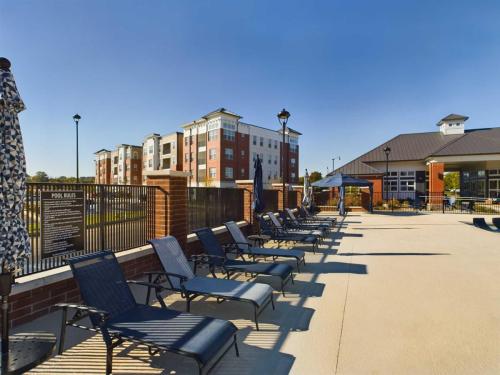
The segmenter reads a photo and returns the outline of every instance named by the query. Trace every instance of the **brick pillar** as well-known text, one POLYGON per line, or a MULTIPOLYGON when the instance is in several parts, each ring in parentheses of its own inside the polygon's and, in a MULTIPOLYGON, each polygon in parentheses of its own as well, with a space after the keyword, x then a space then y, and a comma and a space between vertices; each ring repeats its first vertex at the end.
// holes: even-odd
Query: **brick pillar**
POLYGON ((187 195, 187 179, 190 174, 188 172, 184 172, 169 170, 154 171, 146 172, 146 184, 149 186, 157 186, 156 192, 155 211, 155 237, 160 237, 170 235, 175 236, 184 249, 187 239, 187 222, 188 218, 187 195))
MULTIPOLYGON (((278 190, 278 210, 284 210, 283 203, 283 194, 282 185, 280 184, 275 184, 278 185, 280 186, 276 186, 273 184, 274 189, 278 190)), ((288 185, 286 185, 285 198, 285 208, 288 208, 289 206, 289 201, 288 203, 289 198, 288 191, 288 185)))
POLYGON ((428 162, 429 178, 429 201, 430 209, 440 209, 443 203, 444 187, 444 163, 436 162, 428 162))
POLYGON ((253 180, 236 180, 235 182, 238 187, 239 188, 243 189, 243 219, 249 223, 253 223, 253 212, 252 208, 253 196, 253 180))
MULTIPOLYGON (((295 206, 299 207, 302 205, 303 195, 304 197, 303 191, 303 187, 301 186, 295 186, 294 185, 293 190, 297 192, 296 197, 296 201, 294 205, 295 206)), ((292 203, 294 202, 289 202, 292 203)))

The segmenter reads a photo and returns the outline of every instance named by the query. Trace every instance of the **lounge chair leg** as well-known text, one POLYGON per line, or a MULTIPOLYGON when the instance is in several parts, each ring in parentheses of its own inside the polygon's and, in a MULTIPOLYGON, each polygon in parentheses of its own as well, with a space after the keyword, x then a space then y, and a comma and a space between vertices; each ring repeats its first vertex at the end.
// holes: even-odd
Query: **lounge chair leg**
POLYGON ((270 297, 271 305, 272 305, 272 309, 275 310, 275 307, 273 295, 271 293, 270 297))
POLYGON ((258 316, 257 312, 257 308, 258 307, 254 306, 254 319, 256 327, 256 330, 259 331, 258 316))
POLYGON ((62 314, 62 319, 60 331, 59 345, 58 354, 60 355, 63 353, 65 341, 66 327, 67 314, 67 310, 68 309, 64 308, 62 314))
POLYGON ((237 339, 235 334, 234 336, 234 345, 236 353, 237 358, 238 357, 240 356, 238 347, 237 343, 237 339))
POLYGON ((297 270, 300 274, 300 258, 296 258, 297 268, 297 270))
POLYGON ((285 297, 284 284, 283 278, 281 281, 281 290, 283 297, 285 297))
POLYGON ((106 375, 111 375, 112 373, 112 363, 113 349, 112 345, 107 345, 106 352, 106 375))
POLYGON ((186 303, 186 311, 189 312, 190 312, 191 304, 191 299, 192 298, 188 297, 186 303))

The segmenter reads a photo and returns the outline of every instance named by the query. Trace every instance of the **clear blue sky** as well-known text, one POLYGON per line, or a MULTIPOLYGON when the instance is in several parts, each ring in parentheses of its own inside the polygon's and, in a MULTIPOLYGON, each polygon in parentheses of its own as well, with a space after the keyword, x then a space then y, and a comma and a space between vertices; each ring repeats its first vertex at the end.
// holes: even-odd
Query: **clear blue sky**
POLYGON ((351 1, 194 1, 0 0, 0 54, 11 59, 19 88, 28 108, 21 116, 29 173, 44 169, 50 175, 74 175, 74 128, 71 117, 76 111, 82 115, 80 134, 81 175, 93 175, 93 151, 123 143, 139 144, 150 132, 166 133, 179 130, 178 126, 219 107, 225 107, 244 116, 245 121, 272 128, 278 127, 275 115, 284 106, 291 112, 290 126, 302 132, 300 169, 327 171, 333 155, 340 155, 343 163, 401 132, 434 131, 437 120, 452 112, 470 116, 468 127, 500 126, 500 1, 355 0, 351 1))

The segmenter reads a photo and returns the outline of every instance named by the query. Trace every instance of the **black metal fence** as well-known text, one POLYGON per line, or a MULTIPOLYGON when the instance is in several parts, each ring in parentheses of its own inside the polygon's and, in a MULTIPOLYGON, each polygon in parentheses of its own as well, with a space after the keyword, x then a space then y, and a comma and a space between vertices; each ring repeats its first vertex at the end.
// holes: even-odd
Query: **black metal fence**
POLYGON ((53 183, 28 183, 23 215, 30 237, 32 249, 32 254, 23 268, 18 271, 19 276, 51 269, 65 265, 64 259, 74 256, 106 249, 117 252, 145 245, 147 240, 154 237, 155 215, 155 201, 156 187, 119 185, 74 184, 53 183), (41 233, 41 194, 45 191, 83 191, 84 219, 83 227, 84 229, 83 250, 46 257, 42 244, 41 233))
POLYGON ((423 195, 413 192, 374 192, 374 211, 409 212, 430 212, 453 213, 490 214, 496 214, 500 215, 500 198, 494 198, 472 197, 447 196, 440 193, 423 195))
POLYGON ((244 201, 243 197, 244 193, 244 189, 230 188, 191 187, 188 190, 188 234, 194 229, 202 227, 214 227, 222 225, 225 222, 233 220, 236 221, 242 220, 244 216, 244 201))

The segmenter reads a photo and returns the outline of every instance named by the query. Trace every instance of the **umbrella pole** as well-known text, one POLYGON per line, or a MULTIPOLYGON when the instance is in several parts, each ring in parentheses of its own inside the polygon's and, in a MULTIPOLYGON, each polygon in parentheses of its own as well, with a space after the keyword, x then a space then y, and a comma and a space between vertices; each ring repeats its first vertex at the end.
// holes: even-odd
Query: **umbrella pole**
POLYGON ((2 326, 1 349, 1 366, 2 374, 6 374, 8 372, 9 360, 9 296, 11 292, 13 275, 11 271, 3 267, 2 268, 2 272, 0 275, 0 290, 1 300, 2 326))

